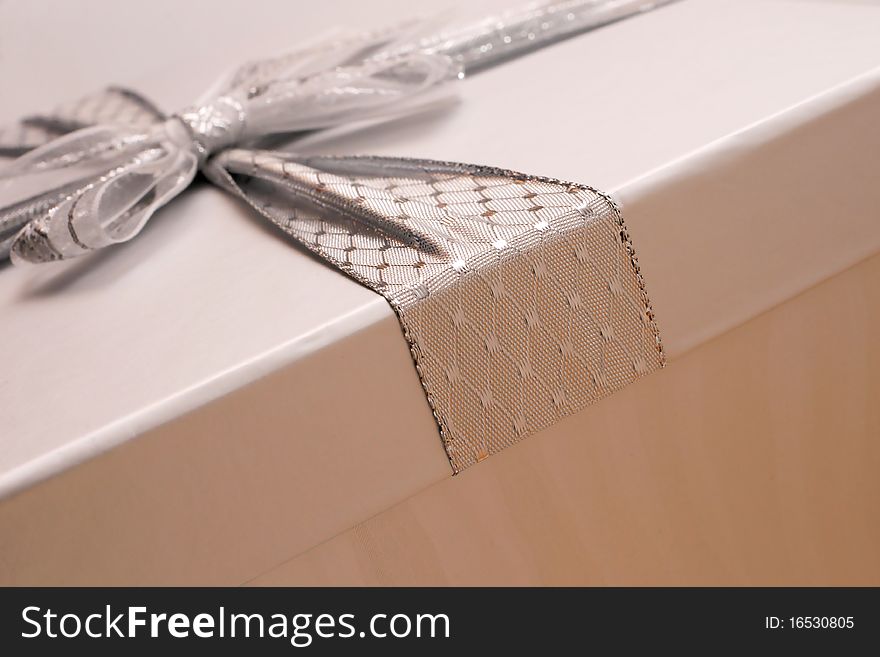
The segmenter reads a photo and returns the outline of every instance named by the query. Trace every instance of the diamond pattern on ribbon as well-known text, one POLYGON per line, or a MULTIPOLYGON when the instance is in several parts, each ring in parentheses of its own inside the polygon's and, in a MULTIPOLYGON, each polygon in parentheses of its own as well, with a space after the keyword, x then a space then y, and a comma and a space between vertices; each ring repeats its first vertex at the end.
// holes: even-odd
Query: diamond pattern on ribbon
POLYGON ((629 237, 617 206, 608 196, 589 187, 487 167, 397 158, 298 158, 285 154, 230 150, 217 157, 212 176, 245 199, 294 239, 386 298, 398 314, 454 471, 458 472, 599 399, 663 364, 662 346, 629 237))

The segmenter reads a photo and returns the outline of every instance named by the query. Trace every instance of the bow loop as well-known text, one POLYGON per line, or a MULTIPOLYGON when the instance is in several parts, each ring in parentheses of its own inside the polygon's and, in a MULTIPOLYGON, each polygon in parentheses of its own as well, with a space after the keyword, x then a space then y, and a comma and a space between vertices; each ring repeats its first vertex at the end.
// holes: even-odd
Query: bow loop
POLYGON ((5 245, 13 261, 35 263, 72 258, 135 237, 156 210, 190 184, 198 168, 199 153, 188 130, 174 117, 144 133, 118 126, 101 126, 80 130, 37 149, 16 161, 0 179, 0 197, 5 199, 14 194, 38 192, 0 208, 0 249, 5 245))
POLYGON ((307 76, 280 80, 264 86, 252 88, 245 106, 248 119, 247 136, 328 128, 346 123, 381 118, 389 118, 414 111, 437 98, 449 82, 459 79, 463 74, 462 67, 447 56, 417 53, 402 56, 370 59, 353 65, 323 70, 307 76))

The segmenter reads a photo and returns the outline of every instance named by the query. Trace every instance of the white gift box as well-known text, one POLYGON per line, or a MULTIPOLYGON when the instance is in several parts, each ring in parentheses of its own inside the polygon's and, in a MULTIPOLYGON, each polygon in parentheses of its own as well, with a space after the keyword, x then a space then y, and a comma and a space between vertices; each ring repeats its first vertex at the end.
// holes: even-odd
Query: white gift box
MULTIPOLYGON (((454 478, 396 319, 386 301, 282 239, 241 203, 201 183, 163 210, 137 240, 77 262, 0 270, 0 584, 497 583, 699 581, 773 583, 757 565, 761 548, 769 564, 783 563, 784 549, 805 550, 780 577, 804 583, 820 569, 829 582, 880 581, 876 517, 879 418, 869 395, 880 390, 878 347, 871 341, 879 318, 880 174, 880 6, 862 2, 686 0, 535 52, 462 82, 459 104, 377 126, 310 137, 292 147, 308 152, 389 154, 487 164, 584 183, 609 191, 621 201, 671 362, 668 368, 454 478), (662 519, 701 538, 681 546, 652 529, 662 519), (606 462, 598 457, 617 442, 651 456, 619 454, 606 462), (715 441, 726 433, 737 414, 748 418, 733 443, 715 441), (666 557, 666 569, 644 558, 651 550, 666 557), (692 476, 717 464, 719 480, 692 476), (819 506, 801 509, 797 489, 819 506), (734 474, 719 463, 751 464, 734 474), (687 494, 677 498, 675 481, 687 481, 687 494), (582 486, 600 477, 615 485, 582 486)), ((300 10, 285 3, 246 3, 247 23, 202 7, 154 2, 140 14, 129 6, 44 5, 12 1, 0 4, 4 122, 113 82, 137 88, 168 110, 187 104, 221 71, 238 62, 278 51, 340 22, 363 29, 413 15, 412 3, 337 1, 300 10)))

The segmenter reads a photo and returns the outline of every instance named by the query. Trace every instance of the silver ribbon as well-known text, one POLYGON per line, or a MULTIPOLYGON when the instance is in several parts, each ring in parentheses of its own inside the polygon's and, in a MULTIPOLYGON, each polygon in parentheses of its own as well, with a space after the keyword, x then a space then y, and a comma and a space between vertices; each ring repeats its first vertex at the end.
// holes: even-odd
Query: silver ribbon
POLYGON ((380 33, 325 41, 283 57, 249 63, 223 79, 199 103, 167 117, 134 92, 113 88, 49 115, 29 118, 0 135, 0 153, 25 153, 0 172, 0 258, 8 253, 14 263, 37 263, 76 257, 135 237, 154 212, 189 185, 199 168, 217 185, 235 194, 307 248, 387 298, 399 317, 455 472, 598 399, 664 362, 660 341, 629 238, 617 207, 607 195, 588 187, 488 167, 398 158, 308 158, 247 148, 261 138, 413 112, 432 102, 450 81, 528 50, 670 1, 666 0, 574 0, 534 7, 460 29, 425 35, 412 25, 380 33))

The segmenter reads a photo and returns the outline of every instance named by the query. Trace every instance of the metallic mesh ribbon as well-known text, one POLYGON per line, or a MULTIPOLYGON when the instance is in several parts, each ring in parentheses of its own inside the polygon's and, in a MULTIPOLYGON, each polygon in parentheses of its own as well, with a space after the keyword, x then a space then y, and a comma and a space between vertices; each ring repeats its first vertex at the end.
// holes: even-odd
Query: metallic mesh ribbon
POLYGON ((22 154, 0 173, 0 258, 8 253, 14 262, 42 262, 72 258, 135 237, 155 211, 187 187, 200 168, 212 182, 235 194, 308 249, 386 298, 398 315, 455 473, 579 409, 663 364, 662 346, 630 241, 618 208, 609 196, 586 186, 482 166, 399 158, 355 157, 306 157, 245 147, 268 135, 299 132, 413 111, 431 102, 447 82, 527 50, 661 4, 664 0, 576 0, 539 6, 466 28, 425 35, 410 27, 323 42, 283 57, 246 64, 222 80, 202 101, 168 118, 136 93, 114 87, 46 116, 30 117, 0 134, 0 154, 22 154))

